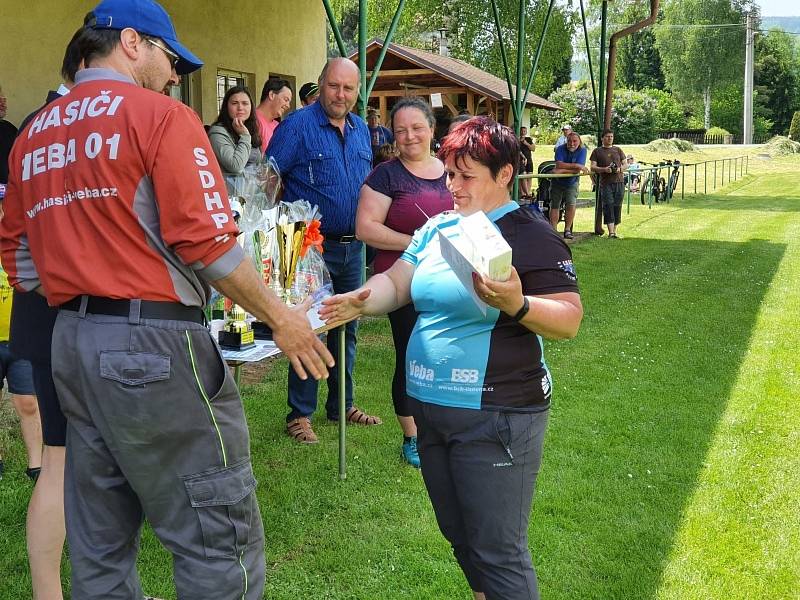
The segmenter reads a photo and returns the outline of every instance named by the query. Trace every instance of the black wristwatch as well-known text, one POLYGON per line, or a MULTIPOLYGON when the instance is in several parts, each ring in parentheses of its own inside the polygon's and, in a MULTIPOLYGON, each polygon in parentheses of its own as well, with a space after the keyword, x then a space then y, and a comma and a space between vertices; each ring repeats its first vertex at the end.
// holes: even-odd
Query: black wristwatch
POLYGON ((523 304, 521 308, 512 318, 515 322, 519 322, 526 316, 530 309, 530 302, 527 296, 523 296, 523 304))

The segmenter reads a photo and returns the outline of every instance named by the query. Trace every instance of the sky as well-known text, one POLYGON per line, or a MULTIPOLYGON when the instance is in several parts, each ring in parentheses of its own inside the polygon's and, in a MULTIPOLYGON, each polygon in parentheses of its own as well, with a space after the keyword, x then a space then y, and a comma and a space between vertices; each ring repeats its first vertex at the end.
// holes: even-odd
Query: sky
POLYGON ((761 12, 762 16, 800 16, 800 1, 796 0, 757 0, 757 4, 759 4, 761 8, 761 12))

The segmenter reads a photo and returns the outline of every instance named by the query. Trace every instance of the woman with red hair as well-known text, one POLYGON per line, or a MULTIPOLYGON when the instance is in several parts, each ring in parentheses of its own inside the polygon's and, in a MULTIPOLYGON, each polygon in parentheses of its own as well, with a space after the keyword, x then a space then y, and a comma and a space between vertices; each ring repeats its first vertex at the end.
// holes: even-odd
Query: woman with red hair
POLYGON ((496 600, 538 600, 538 585, 528 545, 527 534, 535 482, 539 470, 552 390, 551 376, 544 360, 542 337, 558 339, 576 336, 583 312, 569 249, 540 214, 519 206, 509 195, 519 156, 519 142, 511 130, 485 117, 475 117, 455 127, 439 150, 456 210, 433 217, 413 235, 410 245, 388 270, 375 276, 358 290, 327 299, 320 314, 329 321, 386 313, 412 302, 419 315, 406 350, 406 386, 418 431, 418 446, 423 476, 440 529, 449 542, 476 599, 496 600), (513 250, 509 279, 500 282, 473 272, 471 289, 466 288, 441 253, 442 236, 457 243, 462 234, 460 220, 481 210, 513 250))

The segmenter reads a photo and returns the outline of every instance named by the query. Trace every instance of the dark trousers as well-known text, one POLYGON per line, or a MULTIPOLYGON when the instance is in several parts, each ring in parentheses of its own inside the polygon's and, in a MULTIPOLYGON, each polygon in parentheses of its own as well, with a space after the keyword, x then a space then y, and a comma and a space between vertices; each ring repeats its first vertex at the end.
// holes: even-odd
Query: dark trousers
MULTIPOLYGON (((345 244, 329 241, 325 241, 323 257, 331 275, 335 294, 342 294, 353 290, 361 286, 362 243, 357 241, 345 244)), ((290 367, 288 377, 288 404, 291 408, 286 421, 302 416, 309 417, 315 412, 317 405, 318 382, 311 377, 303 382, 290 367)), ((353 371, 356 353, 357 321, 346 324, 346 409, 353 405, 353 371)), ((339 385, 338 367, 329 371, 326 411, 329 419, 338 419, 339 385)), ((339 335, 327 335, 327 346, 338 365, 339 359, 339 335)))
POLYGON ((544 436, 549 412, 520 413, 452 408, 411 401, 418 430, 418 444, 423 476, 440 529, 453 548, 453 552, 472 590, 484 593, 488 600, 539 600, 538 584, 529 549, 527 533, 536 479, 540 468, 544 436))
POLYGON ((407 417, 412 416, 411 405, 411 400, 406 393, 406 354, 409 338, 417 320, 418 315, 412 302, 388 314, 391 327, 395 350, 395 369, 392 382, 392 398, 396 415, 400 417, 407 417))
POLYGON ((622 206, 625 189, 623 181, 614 183, 606 184, 600 186, 600 197, 602 205, 604 221, 607 224, 612 223, 616 225, 621 223, 622 206))

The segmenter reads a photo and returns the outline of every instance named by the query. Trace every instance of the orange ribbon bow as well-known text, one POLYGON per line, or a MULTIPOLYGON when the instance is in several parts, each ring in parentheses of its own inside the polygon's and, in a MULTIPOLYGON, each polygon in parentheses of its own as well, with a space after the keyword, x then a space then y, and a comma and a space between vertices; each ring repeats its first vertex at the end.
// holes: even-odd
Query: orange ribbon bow
POLYGON ((310 222, 306 229, 302 246, 300 253, 300 257, 305 257, 309 248, 313 246, 317 248, 320 253, 323 253, 323 245, 324 237, 320 231, 321 224, 320 221, 315 219, 310 222))

